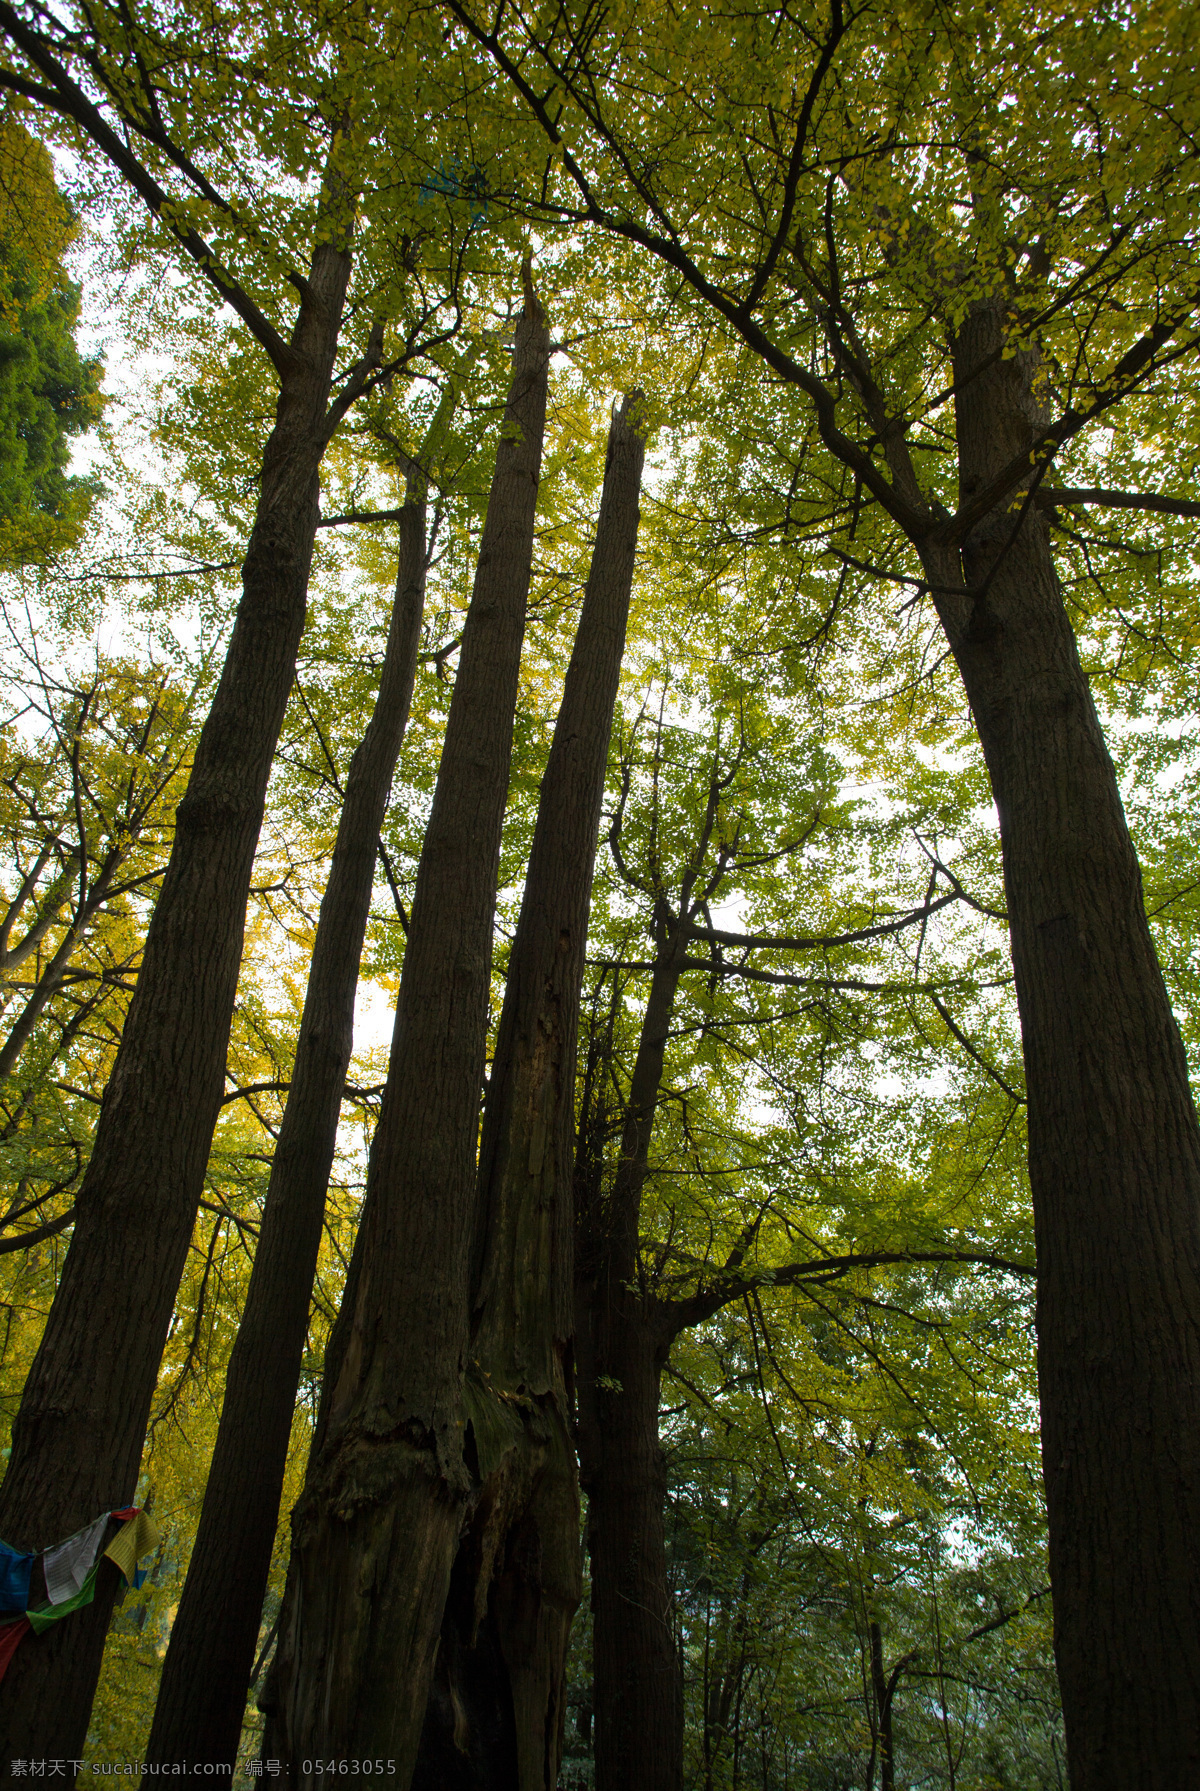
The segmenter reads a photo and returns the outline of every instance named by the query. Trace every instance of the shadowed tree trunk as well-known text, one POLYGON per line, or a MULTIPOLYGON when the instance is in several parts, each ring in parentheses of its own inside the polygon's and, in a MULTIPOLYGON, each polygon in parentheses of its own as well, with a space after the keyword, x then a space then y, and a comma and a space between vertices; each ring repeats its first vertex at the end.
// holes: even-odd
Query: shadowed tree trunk
POLYGON ((264 1752, 288 1761, 292 1783, 315 1782, 300 1769, 305 1759, 379 1756, 396 1761, 398 1787, 411 1780, 456 1547, 472 1483, 463 1459, 462 1369, 468 1344, 470 1243, 500 837, 507 792, 546 404, 549 333, 529 289, 517 329, 513 377, 409 927, 387 1083, 369 1165, 367 1192, 343 1303, 328 1350, 322 1406, 305 1489, 293 1516, 293 1545, 275 1664, 262 1701, 268 1710, 264 1752))
MULTIPOLYGON (((618 868, 630 887, 655 896, 653 971, 627 1098, 619 1108, 622 1144, 614 1168, 605 1163, 612 1130, 602 1084, 611 1079, 612 1029, 593 1028, 583 1083, 579 1149, 575 1168, 577 1413, 581 1481, 588 1498, 587 1546, 591 1557, 596 1791, 680 1791, 683 1780, 683 1698, 666 1551, 665 1512, 667 1477, 658 1431, 660 1380, 675 1338, 755 1287, 755 1277, 741 1272, 755 1229, 747 1229, 692 1294, 667 1298, 655 1291, 639 1242, 641 1212, 674 1009, 681 978, 689 972, 738 976, 739 967, 695 954, 701 938, 737 945, 738 934, 711 932, 707 910, 737 859, 737 845, 719 844, 714 863, 705 863, 729 780, 721 774, 719 754, 712 767, 707 808, 674 905, 668 898, 654 859, 640 877, 626 865, 619 843, 620 809, 611 838, 618 868)), ((874 926, 856 935, 774 938, 778 949, 803 951, 876 934, 874 926)), ((809 1264, 772 1269, 772 1284, 802 1278, 809 1264)), ((886 925, 888 931, 919 922, 943 899, 886 925)), ((621 987, 614 978, 614 1016, 621 987)))
MULTIPOLYGON (((890 1677, 885 1673, 881 1625, 873 1618, 869 1623, 869 1639, 871 1670, 871 1682, 876 1728, 874 1743, 880 1766, 880 1791, 895 1791, 893 1720, 893 1703, 900 1668, 895 1669, 890 1677)), ((874 1785, 874 1769, 875 1753, 873 1752, 869 1784, 874 1785)))
POLYGON ((589 1136, 589 1104, 586 1100, 576 1179, 577 1214, 576 1341, 578 1432, 581 1481, 588 1498, 587 1544, 591 1563, 595 1724, 596 1791, 681 1791, 683 1764, 682 1682, 667 1575, 664 1518, 667 1479, 658 1433, 660 1379, 675 1329, 670 1309, 642 1286, 638 1249, 640 1210, 672 1012, 687 946, 682 938, 664 940, 661 936, 639 1041, 612 1192, 602 1200, 603 1140, 589 1136))
POLYGON ((717 758, 712 766, 706 811, 673 910, 654 862, 647 881, 629 875, 618 845, 621 809, 610 836, 619 870, 653 899, 654 963, 627 1099, 623 1107, 619 1156, 608 1188, 605 1155, 609 1124, 601 1089, 606 1046, 593 1035, 583 1087, 579 1147, 574 1176, 576 1225, 575 1338, 577 1429, 581 1482, 588 1499, 587 1544, 591 1563, 596 1791, 681 1791, 683 1770, 683 1691, 665 1549, 666 1468, 657 1430, 661 1376, 674 1336, 691 1318, 682 1303, 660 1300, 646 1282, 639 1247, 641 1206, 675 1000, 697 922, 720 886, 730 859, 727 848, 719 848, 715 873, 705 878, 704 865, 725 788, 717 758))
POLYGON ((423 612, 426 556, 424 503, 408 502, 401 514, 396 590, 375 709, 350 766, 327 887, 322 900, 289 1094, 276 1143, 262 1225, 244 1311, 230 1360, 225 1397, 198 1532, 165 1661, 147 1754, 148 1762, 235 1762, 271 1559, 345 1077, 352 1049, 354 1003, 382 824, 413 691, 423 612))
POLYGON ((589 1500, 587 1537, 592 1585, 596 1785, 600 1791, 626 1786, 642 1791, 678 1791, 682 1784, 683 1724, 682 1682, 667 1569, 665 1535, 666 1468, 658 1432, 660 1381, 673 1336, 668 1317, 652 1298, 617 1292, 593 1318, 587 1347, 580 1346, 580 1469, 589 1500))
MULTIPOLYGON (((330 388, 350 267, 347 223, 338 240, 317 247, 281 377, 275 423, 264 450, 257 514, 243 569, 243 594, 218 689, 199 741, 188 789, 177 810, 174 845, 149 928, 141 970, 102 1107, 92 1154, 77 1201, 74 1233, 43 1338, 26 1382, 0 1501, 0 1531, 13 1546, 37 1548, 65 1537, 105 1509, 127 1504, 134 1495, 150 1403, 191 1234, 223 1088, 228 1033, 242 948, 246 901, 270 768, 294 672, 318 513, 318 471, 328 436, 330 388)), ((0 1687, 0 1759, 81 1754, 117 1576, 105 1570, 94 1603, 20 1647, 0 1687)))
POLYGON ((477 1791, 490 1785, 520 1791, 556 1791, 562 1746, 565 1654, 580 1591, 579 1510, 569 1393, 572 1314, 574 1088, 580 988, 609 739, 624 647, 635 555, 643 445, 632 393, 612 423, 593 558, 540 798, 519 923, 513 944, 483 1124, 478 1183, 472 1331, 465 1380, 468 1458, 477 1481, 455 1568, 414 1783, 424 1791, 477 1791))
MULTIPOLYGON (((1146 921, 1140 875, 1115 778, 1054 569, 1047 526, 1037 509, 1003 506, 974 531, 961 554, 929 562, 941 618, 964 681, 987 763, 999 817, 1028 1096, 1029 1156, 1038 1252, 1038 1358, 1057 1653, 1073 1791, 1123 1791, 1131 1785, 1200 1783, 1200 1140, 1184 1054, 1146 921)), ((1001 358, 1004 320, 999 302, 976 307, 959 332, 955 365, 960 481, 967 502, 1036 437, 1033 357, 1001 358)))

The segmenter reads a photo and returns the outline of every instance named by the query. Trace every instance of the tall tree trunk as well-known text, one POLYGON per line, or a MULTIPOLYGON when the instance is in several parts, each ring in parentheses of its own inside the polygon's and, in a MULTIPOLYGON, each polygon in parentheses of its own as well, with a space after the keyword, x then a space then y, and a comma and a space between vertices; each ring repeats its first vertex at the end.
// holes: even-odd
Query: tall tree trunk
MULTIPOLYGON (((134 1494, 150 1403, 191 1234, 223 1088, 227 1043, 243 940, 245 907, 270 768, 292 680, 303 625, 331 382, 350 267, 345 241, 316 248, 263 461, 258 510, 243 569, 243 595, 218 689, 200 737, 188 789, 178 807, 174 844, 147 936, 142 967, 104 1100, 60 1284, 25 1387, 0 1500, 0 1532, 15 1547, 40 1547, 71 1533, 102 1510, 127 1504, 134 1494)), ((94 1603, 19 1649, 0 1686, 0 1758, 78 1754, 82 1750, 117 1575, 105 1573, 94 1603)))
POLYGON ((577 1317, 578 1427, 581 1478, 588 1497, 587 1545, 591 1564, 595 1730, 596 1791, 681 1791, 683 1727, 682 1683, 667 1573, 664 1512, 668 1479, 658 1433, 660 1379, 673 1333, 669 1318, 653 1298, 609 1282, 603 1298, 581 1299, 577 1317))
POLYGON ((368 1187, 341 1312, 327 1354, 325 1386, 306 1487, 293 1515, 293 1546, 275 1665, 266 1692, 266 1752, 287 1760, 293 1783, 316 1781, 301 1769, 305 1760, 375 1756, 396 1760, 398 1788, 410 1782, 470 1479, 464 1460, 462 1372, 469 1334, 469 1261, 499 848, 508 781, 544 425, 549 340, 531 290, 517 330, 513 377, 412 910, 388 1076, 368 1172, 368 1187))
POLYGON ((235 1761, 271 1559, 345 1077, 352 1049, 354 1002, 382 825, 414 687, 424 601, 426 552, 424 504, 410 502, 402 512, 396 592, 374 712, 351 762, 327 887, 322 901, 290 1088, 273 1159, 262 1226, 243 1315, 229 1365, 225 1397, 196 1540, 164 1666, 146 1760, 151 1763, 235 1761))
POLYGON ((439 1663, 413 1783, 430 1791, 500 1785, 526 1791, 556 1791, 562 1747, 565 1659, 571 1621, 580 1596, 579 1511, 568 1385, 572 1314, 574 1086, 580 988, 610 731, 624 649, 636 545, 644 440, 629 415, 638 395, 632 393, 612 423, 594 553, 539 804, 484 1114, 478 1179, 473 1324, 466 1378, 466 1398, 477 1485, 443 1625, 439 1663))
MULTIPOLYGON (((875 1741, 881 1768, 880 1791, 895 1791, 894 1750, 892 1712, 894 1698, 895 1680, 890 1683, 884 1669, 881 1624, 873 1618, 869 1623, 869 1636, 872 1689, 875 1709, 876 1733, 875 1741)), ((870 1780, 873 1785, 873 1769, 870 1780)))
POLYGON ((660 1377, 676 1327, 672 1312, 639 1286, 638 1223, 667 1041, 686 942, 661 933, 631 1084, 620 1157, 610 1197, 601 1200, 596 1169, 583 1149, 576 1177, 579 1257, 576 1280, 576 1346, 578 1433, 581 1479, 588 1498, 587 1538, 592 1585, 596 1791, 682 1791, 683 1691, 667 1574, 664 1520, 666 1473, 657 1431, 660 1377))
MULTIPOLYGON (((997 802, 1027 1082, 1030 1168, 1038 1255, 1037 1323, 1043 1447, 1058 1660, 1073 1791, 1126 1791, 1132 1784, 1200 1784, 1200 1139, 1184 1056, 1145 917, 1141 881, 1114 774, 1056 577, 1046 523, 1033 509, 994 514, 966 543, 961 563, 929 564, 941 617, 966 686, 997 802)), ((972 311, 955 346, 960 477, 964 498, 983 488, 1009 457, 1029 447, 1037 420, 1031 356, 1001 357, 1003 320, 998 302, 972 311)))

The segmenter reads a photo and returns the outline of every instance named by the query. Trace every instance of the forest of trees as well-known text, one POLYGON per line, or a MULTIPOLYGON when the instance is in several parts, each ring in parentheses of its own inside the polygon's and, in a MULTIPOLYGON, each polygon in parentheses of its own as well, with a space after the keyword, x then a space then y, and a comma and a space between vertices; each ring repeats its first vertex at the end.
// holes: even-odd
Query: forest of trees
POLYGON ((0 1, 0 1776, 255 1775, 299 1788, 364 1774, 412 1791, 1127 1791, 1200 1784, 1200 1130, 1188 1075, 1200 1046, 1200 488, 1200 16, 1189 6, 846 4, 332 0, 177 8, 135 0, 0 1))

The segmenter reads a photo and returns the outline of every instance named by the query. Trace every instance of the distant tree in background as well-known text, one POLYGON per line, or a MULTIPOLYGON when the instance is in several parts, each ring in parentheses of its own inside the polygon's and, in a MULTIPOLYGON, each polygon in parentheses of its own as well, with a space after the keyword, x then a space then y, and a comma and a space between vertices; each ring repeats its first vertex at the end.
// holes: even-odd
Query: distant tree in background
POLYGON ((66 274, 63 258, 77 225, 55 182, 51 159, 45 148, 28 133, 11 103, 0 109, 0 565, 11 566, 43 559, 51 551, 75 543, 96 490, 91 480, 68 473, 72 441, 98 419, 101 361, 81 358, 76 342, 81 290, 66 274))

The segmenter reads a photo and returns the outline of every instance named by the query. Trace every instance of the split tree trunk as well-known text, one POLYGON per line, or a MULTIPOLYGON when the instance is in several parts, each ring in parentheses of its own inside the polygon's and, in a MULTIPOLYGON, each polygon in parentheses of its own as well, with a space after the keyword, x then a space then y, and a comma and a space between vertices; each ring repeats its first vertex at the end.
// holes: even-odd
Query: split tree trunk
POLYGON ((596 1791, 682 1791, 683 1708, 681 1676, 667 1573, 664 1518, 666 1472, 658 1434, 660 1377, 677 1327, 671 1308, 639 1286, 638 1236, 641 1201, 673 1007, 687 941, 661 937, 633 1073, 621 1151, 611 1195, 602 1200, 597 1165, 581 1161, 576 1178, 579 1258, 576 1280, 576 1345, 578 1434, 581 1480, 589 1501, 587 1534, 592 1586, 596 1791))
POLYGON ((439 1660, 413 1783, 425 1791, 480 1791, 491 1785, 517 1791, 556 1791, 562 1749, 565 1659, 572 1618, 580 1597, 579 1508, 569 1395, 572 1314, 574 1093, 579 1000, 609 739, 624 648, 635 555, 644 443, 632 411, 640 395, 632 393, 612 423, 593 558, 540 798, 520 917, 510 959, 483 1125, 478 1178, 473 1322, 465 1391, 475 1489, 444 1620, 439 1660))
MULTIPOLYGON (((999 812, 1014 966, 1026 1068, 1030 1164, 1037 1241, 1039 1381, 1058 1663, 1073 1791, 1127 1791, 1131 1785, 1200 1783, 1200 1138, 1182 1047, 1145 917, 1141 881, 1114 775, 1055 573, 1046 523, 1036 511, 1006 510, 978 529, 962 553, 967 595, 939 595, 938 608, 969 696, 999 812)), ((1002 320, 998 306, 978 306, 963 326, 955 351, 961 486, 967 498, 1032 441, 1036 417, 1028 358, 1000 359, 1002 320)), ((958 565, 932 563, 930 579, 944 587, 959 583, 958 565)))
POLYGON ((410 1782, 470 1479, 463 1458, 462 1370, 468 1342, 470 1232, 486 1039, 494 908, 529 579, 545 411, 549 340, 531 291, 517 329, 513 376, 434 797, 417 877, 385 1092, 369 1165, 367 1193, 341 1312, 328 1350, 322 1406, 305 1491, 293 1516, 293 1546, 276 1660, 263 1700, 268 1712, 264 1751, 287 1762, 293 1784, 318 1782, 301 1764, 319 1758, 394 1758, 398 1791, 410 1782))
POLYGON ((412 698, 424 603, 426 552, 424 504, 410 502, 402 511, 396 590, 375 710, 351 762, 327 887, 322 900, 289 1094, 276 1144, 261 1231, 243 1315, 230 1361, 224 1402, 195 1545, 167 1653, 146 1757, 149 1764, 235 1762, 270 1566, 344 1085, 352 1048, 354 1003, 382 824, 412 698))
MULTIPOLYGON (((59 1540, 107 1508, 127 1505, 135 1491, 150 1403, 189 1243, 222 1093, 227 1045, 243 939, 245 908, 270 768, 290 688, 304 619, 331 382, 350 267, 349 248, 329 242, 316 249, 264 457, 258 510, 243 569, 243 594, 220 682, 198 745, 188 789, 177 810, 174 845, 147 936, 143 963, 104 1100, 60 1284, 25 1387, 0 1500, 0 1532, 13 1546, 37 1548, 59 1540)), ((0 1759, 81 1754, 117 1576, 105 1574, 94 1604, 20 1647, 0 1686, 0 1759)))

